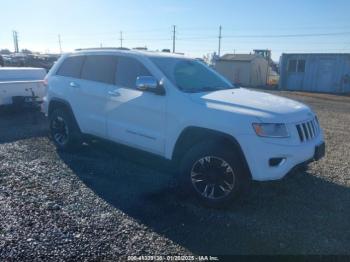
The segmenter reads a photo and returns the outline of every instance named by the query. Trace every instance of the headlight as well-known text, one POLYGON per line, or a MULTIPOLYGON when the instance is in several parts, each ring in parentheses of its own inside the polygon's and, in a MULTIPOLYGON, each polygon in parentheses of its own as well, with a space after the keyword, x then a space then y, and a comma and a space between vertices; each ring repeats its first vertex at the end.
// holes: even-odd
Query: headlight
POLYGON ((253 127, 255 131, 258 136, 265 137, 282 138, 289 137, 289 134, 286 125, 281 123, 253 123, 253 127))

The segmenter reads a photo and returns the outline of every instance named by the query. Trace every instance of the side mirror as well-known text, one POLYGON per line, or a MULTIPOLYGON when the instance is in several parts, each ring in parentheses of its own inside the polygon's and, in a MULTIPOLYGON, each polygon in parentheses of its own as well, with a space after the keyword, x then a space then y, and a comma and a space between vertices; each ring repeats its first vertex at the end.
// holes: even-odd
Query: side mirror
POLYGON ((159 95, 164 95, 165 93, 164 87, 152 76, 138 76, 136 80, 136 85, 137 89, 144 91, 148 91, 159 95))

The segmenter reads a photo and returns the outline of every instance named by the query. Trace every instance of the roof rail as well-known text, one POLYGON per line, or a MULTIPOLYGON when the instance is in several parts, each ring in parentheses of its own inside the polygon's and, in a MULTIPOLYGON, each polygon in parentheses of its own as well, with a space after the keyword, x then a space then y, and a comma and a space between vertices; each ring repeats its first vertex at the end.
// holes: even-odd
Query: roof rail
POLYGON ((74 50, 76 51, 91 50, 130 50, 129 48, 119 47, 121 48, 111 47, 96 47, 92 48, 79 48, 74 50))

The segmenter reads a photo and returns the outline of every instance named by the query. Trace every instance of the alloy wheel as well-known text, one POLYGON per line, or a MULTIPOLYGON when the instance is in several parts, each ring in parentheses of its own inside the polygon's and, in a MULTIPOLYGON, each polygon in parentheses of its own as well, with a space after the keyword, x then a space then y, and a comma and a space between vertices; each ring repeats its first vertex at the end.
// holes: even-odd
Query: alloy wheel
POLYGON ((226 197, 234 190, 235 184, 235 175, 233 169, 228 162, 223 159, 219 157, 213 156, 206 156, 196 161, 192 167, 191 174, 191 181, 193 186, 198 193, 203 197, 207 199, 214 200, 218 200, 226 197))

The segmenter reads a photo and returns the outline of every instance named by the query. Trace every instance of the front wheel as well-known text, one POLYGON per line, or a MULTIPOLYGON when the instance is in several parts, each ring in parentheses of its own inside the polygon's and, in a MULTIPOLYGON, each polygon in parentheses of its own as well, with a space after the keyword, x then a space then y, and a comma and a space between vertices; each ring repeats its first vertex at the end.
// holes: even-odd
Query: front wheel
POLYGON ((225 206, 240 195, 242 191, 250 181, 248 176, 234 148, 230 148, 217 142, 213 141, 214 142, 204 142, 194 146, 186 153, 180 165, 181 179, 182 186, 186 191, 190 191, 206 205, 212 207, 220 207, 225 206))

